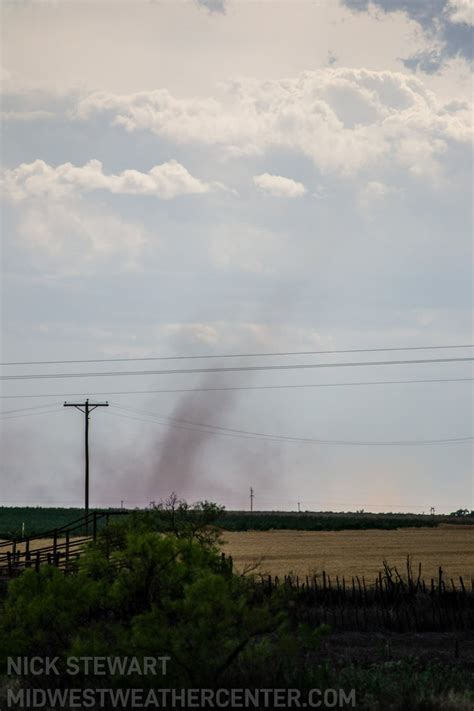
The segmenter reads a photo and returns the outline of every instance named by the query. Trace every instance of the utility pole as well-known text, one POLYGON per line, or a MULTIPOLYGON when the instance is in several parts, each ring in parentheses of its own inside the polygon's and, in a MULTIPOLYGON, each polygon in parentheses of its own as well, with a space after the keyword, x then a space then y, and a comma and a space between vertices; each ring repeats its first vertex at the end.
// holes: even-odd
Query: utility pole
POLYGON ((88 399, 83 403, 70 403, 64 402, 64 407, 73 407, 85 414, 85 522, 86 536, 88 532, 89 497, 89 416, 92 411, 98 407, 107 407, 109 406, 108 402, 102 403, 90 403, 88 399))
POLYGON ((253 512, 253 507, 254 491, 252 487, 250 487, 250 512, 253 512))
POLYGON ((298 502, 298 513, 301 513, 300 502, 298 502))

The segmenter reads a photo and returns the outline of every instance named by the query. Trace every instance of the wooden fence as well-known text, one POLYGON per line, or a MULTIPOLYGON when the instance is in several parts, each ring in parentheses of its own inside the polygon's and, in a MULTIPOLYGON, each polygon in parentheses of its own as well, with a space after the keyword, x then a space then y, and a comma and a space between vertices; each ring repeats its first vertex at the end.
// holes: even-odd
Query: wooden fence
POLYGON ((44 564, 53 565, 67 572, 71 572, 75 570, 81 552, 89 541, 96 541, 98 530, 109 523, 110 517, 129 513, 125 511, 95 511, 79 518, 63 527, 50 530, 34 536, 18 537, 0 543, 0 579, 6 580, 16 576, 24 570, 33 568, 37 570, 44 564))
POLYGON ((437 579, 431 577, 427 583, 421 576, 421 567, 415 579, 408 559, 406 576, 400 575, 396 568, 391 568, 386 564, 372 582, 367 582, 364 576, 354 576, 347 580, 344 576, 332 578, 324 571, 318 576, 307 576, 302 580, 297 576, 285 576, 281 579, 277 576, 255 576, 248 582, 263 595, 268 596, 274 592, 281 595, 290 605, 296 620, 314 625, 327 624, 336 630, 373 631, 387 629, 397 632, 420 631, 472 630, 474 626, 474 587, 471 579, 468 586, 462 577, 457 580, 445 579, 443 569, 439 567, 437 579))

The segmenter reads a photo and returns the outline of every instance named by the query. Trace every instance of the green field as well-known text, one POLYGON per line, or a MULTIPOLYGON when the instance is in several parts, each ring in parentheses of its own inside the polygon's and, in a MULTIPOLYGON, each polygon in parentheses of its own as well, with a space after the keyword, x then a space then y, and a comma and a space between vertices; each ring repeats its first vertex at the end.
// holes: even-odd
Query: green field
MULTIPOLYGON (((391 530, 410 527, 435 527, 442 523, 474 523, 474 516, 439 516, 393 513, 355 513, 309 512, 300 513, 284 512, 252 512, 226 511, 219 515, 216 524, 225 530, 232 531, 242 531, 253 530, 257 531, 280 530, 325 531, 359 530, 376 529, 391 530)), ((9 507, 0 507, 0 539, 21 536, 23 524, 26 536, 36 535, 66 526, 83 515, 83 509, 75 508, 9 507)), ((105 509, 112 512, 118 509, 105 509)))

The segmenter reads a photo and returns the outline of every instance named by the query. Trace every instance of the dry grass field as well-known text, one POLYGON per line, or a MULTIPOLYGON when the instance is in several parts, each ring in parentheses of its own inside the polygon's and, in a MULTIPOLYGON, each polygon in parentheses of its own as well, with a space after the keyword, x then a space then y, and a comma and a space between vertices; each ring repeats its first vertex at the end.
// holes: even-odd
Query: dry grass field
POLYGON ((253 531, 239 532, 224 531, 224 550, 233 557, 236 570, 241 570, 246 566, 262 559, 259 571, 282 577, 290 572, 303 578, 308 574, 317 574, 324 570, 331 576, 343 576, 364 575, 368 580, 373 579, 382 568, 384 558, 392 565, 396 565, 400 573, 406 570, 406 554, 412 556, 414 569, 422 562, 422 577, 427 579, 438 575, 438 566, 442 566, 446 578, 462 576, 467 583, 474 577, 474 526, 441 525, 437 528, 409 528, 393 530, 302 531, 280 530, 260 532, 253 531))
MULTIPOLYGON (((373 579, 383 567, 384 558, 391 566, 396 565, 400 573, 405 571, 407 553, 412 557, 413 567, 417 574, 417 563, 422 562, 422 576, 426 579, 437 576, 439 565, 443 568, 445 579, 463 577, 467 583, 474 578, 474 526, 443 524, 436 528, 408 528, 393 530, 300 531, 288 530, 223 532, 224 551, 233 556, 236 571, 262 561, 257 571, 282 577, 290 573, 301 577, 321 573, 324 569, 329 575, 350 578, 355 575, 364 576, 369 580, 373 579)), ((31 542, 30 551, 52 544, 52 539, 39 539, 31 542)), ((66 539, 58 538, 58 544, 64 544, 66 539)), ((19 544, 17 550, 23 550, 23 545, 19 544)), ((73 548, 74 538, 70 539, 73 548)))
MULTIPOLYGON (((43 539, 35 539, 30 542, 30 551, 32 552, 37 549, 43 548, 46 546, 53 546, 53 538, 45 538, 43 539)), ((65 537, 58 536, 57 541, 58 546, 61 545, 65 545, 66 541, 65 537)), ((70 536, 70 543, 72 543, 76 540, 82 540, 85 538, 83 536, 79 537, 70 536)), ((17 545, 17 550, 21 551, 25 549, 25 545, 21 543, 17 545)))

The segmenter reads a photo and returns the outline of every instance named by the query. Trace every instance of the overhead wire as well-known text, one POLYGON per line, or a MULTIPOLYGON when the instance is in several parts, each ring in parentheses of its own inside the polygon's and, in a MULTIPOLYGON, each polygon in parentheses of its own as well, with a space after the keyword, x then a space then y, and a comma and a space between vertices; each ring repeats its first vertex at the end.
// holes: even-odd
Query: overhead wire
POLYGON ((473 361, 474 357, 458 357, 454 358, 421 359, 381 361, 368 361, 329 363, 263 365, 199 368, 191 368, 156 370, 130 371, 113 371, 70 373, 48 373, 5 375, 0 376, 0 380, 6 381, 74 378, 99 377, 112 377, 158 375, 218 373, 233 372, 256 372, 265 371, 319 369, 347 367, 362 367, 402 365, 412 365, 438 363, 465 362, 473 361))
POLYGON ((33 410, 39 410, 48 407, 50 407, 51 403, 46 403, 48 404, 45 404, 23 408, 19 408, 12 410, 8 410, 0 411, 0 416, 19 413, 28 411, 33 410))
POLYGON ((140 421, 149 422, 163 426, 209 434, 246 439, 256 439, 266 441, 278 441, 327 445, 354 446, 416 446, 459 443, 473 441, 473 437, 442 438, 427 440, 366 441, 334 440, 279 435, 224 427, 175 418, 132 408, 114 405, 119 409, 127 411, 135 411, 146 415, 151 419, 146 419, 130 415, 126 415, 109 411, 110 414, 140 421))
POLYGON ((79 359, 46 360, 28 361, 9 361, 0 363, 0 367, 8 366, 68 364, 114 362, 181 360, 187 360, 221 358, 275 357, 299 356, 304 355, 339 354, 379 352, 433 350, 450 349, 473 348, 474 344, 456 344, 454 345, 386 347, 382 348, 348 349, 318 350, 275 352, 263 352, 220 354, 184 355, 162 356, 123 357, 109 358, 79 359))
POLYGON ((34 416, 44 415, 52 413, 58 413, 62 410, 59 408, 57 409, 53 409, 40 412, 32 412, 13 415, 4 416, 0 416, 0 421, 15 419, 34 416))
POLYGON ((0 399, 46 398, 53 397, 86 397, 95 396, 157 394, 190 393, 231 391, 273 390, 335 387, 414 384, 427 383, 439 383, 470 382, 474 381, 474 377, 464 377, 462 378, 442 378, 394 380, 318 383, 291 384, 269 385, 239 386, 204 387, 188 388, 155 389, 111 391, 100 391, 57 393, 44 393, 0 395, 0 399))

